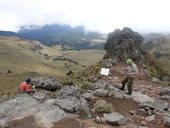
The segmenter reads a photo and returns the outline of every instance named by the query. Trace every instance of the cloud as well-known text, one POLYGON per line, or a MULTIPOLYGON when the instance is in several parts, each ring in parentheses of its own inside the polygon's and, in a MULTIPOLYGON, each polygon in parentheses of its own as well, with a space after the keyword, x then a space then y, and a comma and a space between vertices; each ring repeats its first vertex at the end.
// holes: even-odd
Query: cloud
POLYGON ((170 8, 168 7, 170 4, 169 0, 0 0, 0 29, 4 30, 8 30, 17 31, 20 26, 27 25, 32 25, 32 24, 41 26, 47 24, 59 23, 62 24, 69 24, 73 26, 84 25, 87 29, 92 30, 98 30, 102 32, 110 32, 117 28, 122 28, 125 26, 131 27, 137 31, 141 31, 141 32, 145 31, 152 32, 152 31, 159 32, 159 31, 163 32, 170 31, 170 20, 169 16, 170 8))

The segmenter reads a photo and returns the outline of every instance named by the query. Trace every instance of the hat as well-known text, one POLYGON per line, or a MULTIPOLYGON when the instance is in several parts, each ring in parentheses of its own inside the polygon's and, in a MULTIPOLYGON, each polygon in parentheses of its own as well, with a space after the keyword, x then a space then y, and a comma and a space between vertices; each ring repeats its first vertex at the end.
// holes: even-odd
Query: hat
POLYGON ((29 78, 25 81, 29 84, 31 81, 31 79, 29 78))
POLYGON ((134 62, 130 59, 129 59, 125 62, 128 64, 132 64, 134 62))

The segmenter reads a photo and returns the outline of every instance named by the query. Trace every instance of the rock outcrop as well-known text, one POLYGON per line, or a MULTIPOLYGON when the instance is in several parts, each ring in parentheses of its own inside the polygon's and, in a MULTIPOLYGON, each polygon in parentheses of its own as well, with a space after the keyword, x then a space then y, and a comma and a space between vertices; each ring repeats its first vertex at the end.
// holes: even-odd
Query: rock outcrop
MULTIPOLYGON (((24 94, 20 94, 12 98, 7 101, 0 104, 0 127, 6 127, 13 128, 14 125, 19 127, 28 128, 32 127, 51 128, 55 127, 56 123, 60 123, 64 119, 71 119, 76 117, 83 119, 87 119, 96 117, 96 121, 103 124, 108 123, 114 126, 118 126, 127 127, 131 124, 136 128, 138 124, 134 123, 134 117, 141 117, 145 116, 145 121, 141 121, 141 125, 149 126, 148 124, 154 123, 158 119, 162 121, 161 124, 166 126, 170 126, 170 108, 168 102, 159 100, 154 97, 151 97, 138 91, 133 91, 131 96, 125 94, 127 90, 123 91, 117 88, 121 85, 114 83, 109 80, 107 81, 99 81, 95 83, 90 84, 88 89, 82 94, 79 93, 80 89, 77 85, 69 86, 62 86, 61 89, 54 92, 55 98, 51 99, 42 91, 37 92, 31 95, 24 94), (112 91, 112 95, 108 95, 110 91, 112 91), (99 117, 104 113, 108 113, 103 115, 103 117, 99 117)), ((167 91, 162 91, 161 95, 167 95, 169 90, 165 89, 167 91)), ((155 126, 160 126, 157 121, 155 126)), ((79 126, 75 128, 80 128, 79 126)))
MULTIPOLYGON (((33 117, 34 119, 34 123, 35 123, 40 126, 47 128, 51 128, 55 122, 56 122, 66 117, 68 117, 68 114, 59 108, 58 106, 54 105, 54 101, 51 99, 47 100, 43 103, 31 96, 24 94, 20 94, 14 98, 7 101, 1 104, 0 105, 0 128, 2 125, 2 127, 6 125, 8 126, 7 122, 8 123, 15 121, 25 119, 23 118, 33 117)), ((31 124, 30 125, 31 127, 31 124)))
POLYGON ((144 52, 143 51, 141 47, 141 45, 143 41, 143 37, 138 33, 131 30, 130 28, 126 27, 121 31, 120 29, 116 29, 114 32, 110 33, 109 32, 108 38, 105 45, 105 49, 107 52, 104 58, 114 58, 123 60, 126 59, 130 58, 134 60, 141 60, 143 57, 144 52))
POLYGON ((36 88, 42 88, 48 90, 54 91, 60 89, 61 85, 61 83, 54 78, 52 77, 44 78, 40 77, 36 77, 34 78, 33 79, 32 84, 35 85, 36 88))
POLYGON ((110 114, 104 114, 104 118, 105 117, 107 122, 112 125, 114 126, 125 125, 128 120, 128 118, 124 116, 119 113, 115 112, 114 112, 110 114))

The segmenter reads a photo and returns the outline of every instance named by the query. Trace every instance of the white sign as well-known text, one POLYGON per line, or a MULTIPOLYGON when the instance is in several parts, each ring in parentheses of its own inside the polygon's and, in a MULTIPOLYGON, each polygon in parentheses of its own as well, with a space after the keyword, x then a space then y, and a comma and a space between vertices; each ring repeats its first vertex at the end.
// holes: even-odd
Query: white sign
POLYGON ((103 75, 107 75, 107 77, 109 73, 109 69, 105 68, 101 68, 101 70, 100 74, 103 75))

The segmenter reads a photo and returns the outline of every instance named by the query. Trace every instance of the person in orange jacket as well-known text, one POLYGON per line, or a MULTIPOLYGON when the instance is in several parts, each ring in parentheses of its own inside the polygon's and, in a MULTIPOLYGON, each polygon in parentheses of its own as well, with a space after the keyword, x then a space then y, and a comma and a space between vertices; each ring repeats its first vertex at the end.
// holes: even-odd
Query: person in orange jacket
POLYGON ((29 85, 31 83, 31 79, 27 79, 26 81, 21 83, 19 86, 19 90, 20 92, 33 93, 35 91, 31 89, 29 85))

